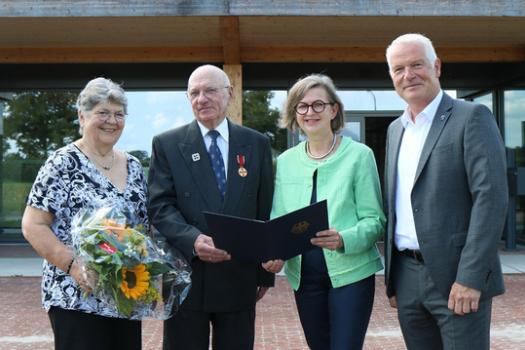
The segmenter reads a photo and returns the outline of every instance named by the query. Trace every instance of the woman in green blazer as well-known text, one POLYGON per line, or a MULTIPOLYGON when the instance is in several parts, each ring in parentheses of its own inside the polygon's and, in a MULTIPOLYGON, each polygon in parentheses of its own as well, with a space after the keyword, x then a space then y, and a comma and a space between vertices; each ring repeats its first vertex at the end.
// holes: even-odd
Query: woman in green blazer
MULTIPOLYGON (((278 156, 275 190, 271 217, 277 217, 321 200, 327 200, 330 229, 319 232, 312 240, 313 248, 285 262, 285 273, 293 289, 300 318, 308 345, 312 349, 361 349, 363 344, 373 304, 375 285, 375 273, 383 268, 375 242, 384 233, 385 217, 382 210, 379 180, 373 152, 367 146, 337 134, 344 127, 344 108, 331 79, 324 75, 311 75, 299 80, 290 90, 283 112, 282 125, 291 130, 300 129, 307 139, 278 156)), ((263 265, 268 271, 275 272, 281 269, 283 261, 272 261, 263 265)))

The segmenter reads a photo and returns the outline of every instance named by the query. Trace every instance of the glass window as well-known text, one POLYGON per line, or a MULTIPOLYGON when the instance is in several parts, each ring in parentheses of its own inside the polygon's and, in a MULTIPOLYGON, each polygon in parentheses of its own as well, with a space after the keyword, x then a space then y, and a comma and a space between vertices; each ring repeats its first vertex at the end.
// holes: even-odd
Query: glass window
MULTIPOLYGON (((395 90, 357 90, 353 91, 345 90, 339 90, 338 93, 344 105, 346 111, 400 111, 404 110, 406 106, 406 102, 399 97, 395 90)), ((456 90, 446 90, 445 92, 455 99, 456 96, 456 90)))
POLYGON ((344 105, 346 111, 365 111, 388 110, 402 110, 405 108, 406 104, 397 94, 394 90, 389 90, 385 91, 381 90, 373 90, 356 91, 340 90, 338 93, 344 105))
POLYGON ((491 93, 490 93, 474 98, 473 101, 474 102, 485 105, 486 106, 493 112, 493 94, 491 93))
POLYGON ((0 176, 0 185, 2 198, 0 202, 0 216, 1 240, 12 240, 20 238, 20 219, 25 206, 26 199, 37 172, 43 162, 52 151, 74 140, 78 134, 78 124, 76 124, 76 111, 74 105, 77 93, 49 91, 27 91, 18 93, 1 93, 1 114, 2 146, 0 176))
MULTIPOLYGON (((51 152, 79 138, 77 115, 75 104, 79 91, 25 91, 18 93, 0 93, 0 133, 1 139, 0 180, 0 241, 18 241, 22 239, 20 229, 21 219, 28 193, 40 167, 51 152)), ((115 148, 131 153, 140 159, 147 174, 151 153, 151 143, 153 136, 169 129, 189 123, 193 120, 193 111, 184 91, 133 91, 125 93, 128 99, 128 115, 124 131, 115 148)), ((286 132, 274 127, 286 95, 285 91, 262 91, 254 93, 245 92, 244 99, 245 115, 245 124, 269 135, 272 139, 272 145, 278 154, 286 148, 286 132)))
MULTIPOLYGON (((504 92, 504 126, 505 144, 508 150, 514 153, 515 161, 517 167, 525 167, 525 90, 509 90, 504 92)), ((521 195, 516 197, 516 229, 517 237, 521 242, 525 241, 525 196, 521 195)))
POLYGON ((151 152, 151 144, 153 136, 162 132, 188 123, 193 120, 192 110, 185 91, 135 91, 126 93, 128 100, 128 116, 126 120, 126 125, 121 137, 115 147, 134 155, 141 160, 147 174, 151 152))
POLYGON ((524 155, 525 143, 525 90, 510 90, 504 92, 504 111, 505 119, 504 123, 505 125, 505 145, 509 148, 515 149, 516 153, 516 159, 520 166, 525 166, 525 159, 524 155))
POLYGON ((286 91, 257 90, 253 91, 248 91, 243 92, 243 125, 254 129, 268 136, 270 140, 274 156, 275 157, 287 149, 287 131, 279 127, 280 111, 286 98, 286 91))

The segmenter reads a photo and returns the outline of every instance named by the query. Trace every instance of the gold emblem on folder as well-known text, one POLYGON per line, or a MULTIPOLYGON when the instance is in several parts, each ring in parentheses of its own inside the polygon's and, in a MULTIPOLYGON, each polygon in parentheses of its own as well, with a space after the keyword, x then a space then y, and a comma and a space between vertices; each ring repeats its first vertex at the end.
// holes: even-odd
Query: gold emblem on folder
POLYGON ((293 225, 291 229, 291 232, 295 234, 301 234, 307 231, 307 230, 310 225, 311 224, 307 221, 302 221, 293 225))

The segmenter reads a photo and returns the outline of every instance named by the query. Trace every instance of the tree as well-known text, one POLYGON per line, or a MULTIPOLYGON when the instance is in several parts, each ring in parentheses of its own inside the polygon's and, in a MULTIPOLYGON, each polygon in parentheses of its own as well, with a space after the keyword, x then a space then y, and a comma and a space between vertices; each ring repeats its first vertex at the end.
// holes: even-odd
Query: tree
POLYGON ((75 108, 76 94, 69 92, 47 92, 37 91, 16 94, 8 101, 4 121, 4 136, 11 147, 5 150, 11 152, 11 157, 15 156, 21 159, 45 159, 53 151, 73 141, 78 135, 77 113, 75 108))
POLYGON ((139 160, 143 167, 147 168, 148 167, 149 167, 150 162, 150 158, 147 151, 141 150, 135 150, 127 152, 129 153, 129 154, 134 156, 139 160))
POLYGON ((243 125, 254 129, 270 137, 272 148, 280 153, 287 149, 287 134, 285 129, 281 129, 278 125, 279 116, 280 114, 278 110, 270 107, 270 102, 274 92, 268 91, 245 91, 243 94, 243 125))

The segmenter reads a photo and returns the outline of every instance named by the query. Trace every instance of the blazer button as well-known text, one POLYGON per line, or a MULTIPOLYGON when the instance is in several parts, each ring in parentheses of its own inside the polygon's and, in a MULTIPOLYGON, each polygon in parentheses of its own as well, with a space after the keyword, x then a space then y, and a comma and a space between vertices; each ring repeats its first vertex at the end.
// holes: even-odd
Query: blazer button
POLYGON ((419 210, 418 208, 414 208, 414 212, 416 213, 420 211, 419 210))

